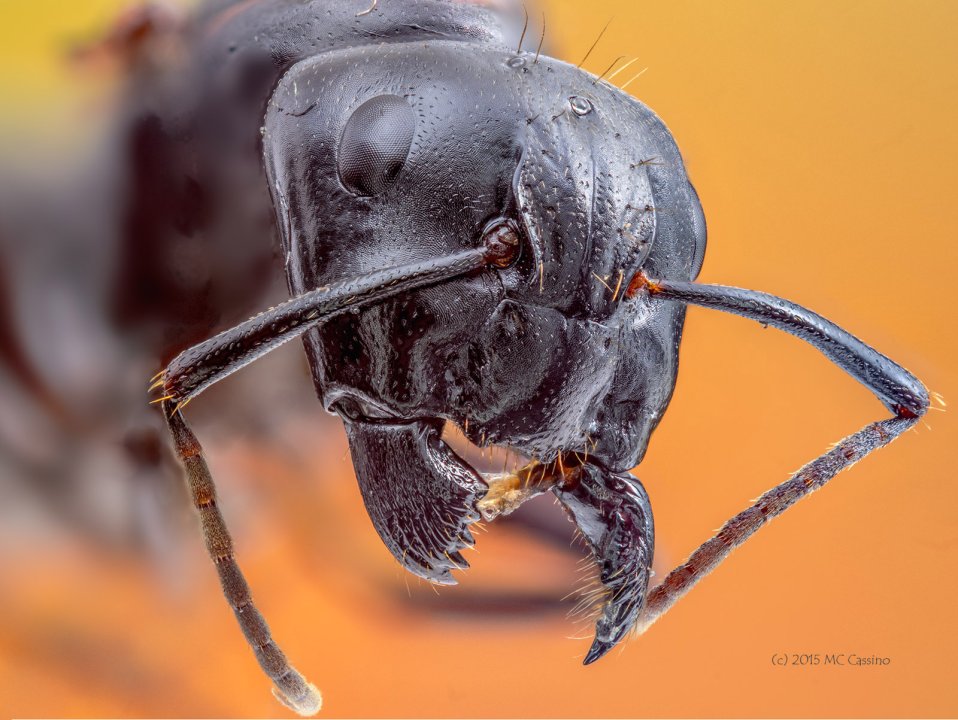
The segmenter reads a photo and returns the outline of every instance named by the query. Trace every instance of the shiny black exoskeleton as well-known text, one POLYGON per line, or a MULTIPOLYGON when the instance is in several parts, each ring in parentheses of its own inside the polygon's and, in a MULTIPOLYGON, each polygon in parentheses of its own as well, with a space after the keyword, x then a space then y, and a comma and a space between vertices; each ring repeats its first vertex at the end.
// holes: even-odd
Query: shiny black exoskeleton
MULTIPOLYGON (((318 392, 326 407, 344 416, 358 476, 374 523, 393 553, 410 570, 433 581, 453 582, 449 571, 466 563, 457 553, 470 540, 461 533, 476 516, 469 500, 482 492, 475 473, 453 497, 433 508, 458 461, 441 445, 439 419, 455 422, 474 443, 505 445, 528 456, 552 462, 559 452, 578 453, 606 471, 594 481, 607 483, 639 462, 673 390, 685 307, 673 304, 653 312, 649 301, 624 302, 627 281, 642 267, 659 277, 689 281, 699 269, 706 241, 700 208, 671 135, 651 111, 621 92, 562 62, 519 54, 499 44, 444 39, 336 49, 299 62, 274 89, 265 118, 264 151, 273 198, 287 220, 281 227, 292 293, 297 294, 381 268, 428 260, 476 246, 491 225, 509 223, 518 239, 515 262, 411 293, 358 314, 343 314, 306 333, 305 342, 318 392)), ((635 616, 623 618, 605 639, 609 647, 634 623, 635 616)), ((651 562, 651 517, 645 559, 651 562)), ((640 598, 646 589, 639 583, 630 589, 640 598)))
MULTIPOLYGON (((262 180, 261 194, 247 193, 240 219, 271 199, 293 300, 179 354, 156 381, 206 529, 226 533, 210 518, 211 481, 179 409, 202 390, 289 339, 302 335, 317 391, 326 408, 344 419, 358 480, 372 521, 390 551, 409 571, 435 582, 453 583, 450 571, 467 566, 458 550, 473 543, 469 523, 508 512, 536 492, 553 491, 589 542, 606 592, 587 664, 601 657, 638 623, 646 626, 759 526, 862 455, 888 442, 924 412, 928 394, 907 372, 817 315, 772 296, 692 284, 703 261, 706 239, 703 214, 672 136, 654 113, 629 95, 574 66, 509 45, 507 16, 470 4, 425 0, 362 2, 263 0, 213 5, 206 13, 193 63, 201 77, 191 109, 191 130, 182 142, 217 179, 217 199, 227 203, 230 189, 262 180), (804 469, 814 479, 772 490, 648 596, 654 537, 649 496, 628 470, 640 462, 673 393, 686 303, 716 307, 772 324, 806 339, 878 394, 897 417, 864 430, 804 469), (455 422, 474 443, 503 445, 533 459, 529 467, 508 477, 482 477, 441 440, 443 422, 455 422), (263 165, 246 156, 255 135, 263 165), (222 103, 239 110, 221 125, 222 103)), ((272 644, 261 618, 253 624, 228 542, 217 558, 223 585, 251 642, 272 644)), ((259 656, 286 702, 306 713, 317 707, 304 680, 281 658, 259 656)))

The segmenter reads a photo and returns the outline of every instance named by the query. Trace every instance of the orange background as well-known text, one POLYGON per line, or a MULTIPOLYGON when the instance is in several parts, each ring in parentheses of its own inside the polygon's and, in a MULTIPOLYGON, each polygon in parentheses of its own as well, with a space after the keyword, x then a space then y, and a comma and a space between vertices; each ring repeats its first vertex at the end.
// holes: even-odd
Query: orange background
MULTIPOLYGON (((216 431, 215 417, 191 406, 219 482, 244 569, 282 647, 326 695, 325 716, 955 716, 958 712, 955 665, 958 540, 955 413, 930 413, 925 424, 859 465, 764 529, 648 632, 590 668, 579 665, 589 641, 566 639, 588 631, 559 612, 489 615, 451 613, 443 597, 503 590, 561 597, 576 585, 576 556, 536 542, 509 525, 490 525, 457 588, 433 590, 402 574, 366 520, 338 424, 326 421, 317 403, 312 410, 278 415, 272 438, 255 447, 216 431), (887 668, 774 667, 773 653, 855 653, 891 657, 887 668)), ((659 113, 679 141, 708 218, 710 243, 701 280, 772 291, 821 312, 915 372, 932 390, 957 403, 955 331, 958 163, 958 2, 660 2, 555 0, 544 4, 555 55, 577 63, 610 16, 614 21, 585 67, 599 73, 619 54, 636 55, 648 71, 628 89, 659 113)), ((0 534, 0 716, 281 716, 221 597, 197 535, 186 535, 166 567, 131 552, 106 552, 50 524, 10 523, 0 534)), ((639 471, 656 509, 658 569, 672 567, 727 518, 832 443, 885 413, 870 394, 795 339, 734 317, 693 308, 689 313, 676 396, 639 471)), ((93 37, 123 3, 110 0, 8 0, 0 6, 0 80, 6 153, 21 136, 48 145, 64 141, 64 109, 80 96, 60 60, 65 41, 93 37)))

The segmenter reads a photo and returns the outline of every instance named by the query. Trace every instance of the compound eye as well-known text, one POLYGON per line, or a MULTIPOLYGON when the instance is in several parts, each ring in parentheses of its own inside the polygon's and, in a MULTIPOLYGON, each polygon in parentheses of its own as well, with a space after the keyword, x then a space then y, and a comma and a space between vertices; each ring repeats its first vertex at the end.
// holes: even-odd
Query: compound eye
POLYGON ((696 244, 691 267, 691 279, 695 280, 698 276, 703 265, 707 242, 707 233, 705 217, 696 191, 693 186, 689 184, 692 198, 693 212, 693 229, 695 233, 696 244))
POLYGON ((369 197, 380 194, 396 181, 409 153, 415 129, 415 116, 412 108, 403 98, 392 95, 384 95, 370 99, 358 107, 346 123, 340 141, 338 155, 338 167, 340 179, 344 187, 356 195, 369 197))

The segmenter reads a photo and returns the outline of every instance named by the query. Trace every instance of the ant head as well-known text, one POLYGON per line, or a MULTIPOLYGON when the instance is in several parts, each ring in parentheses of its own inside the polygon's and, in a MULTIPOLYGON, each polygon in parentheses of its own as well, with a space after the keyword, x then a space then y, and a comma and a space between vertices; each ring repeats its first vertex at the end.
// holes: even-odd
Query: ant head
POLYGON ((460 424, 472 440, 506 444, 526 454, 547 457, 560 450, 584 450, 615 467, 627 467, 639 460, 674 387, 683 311, 624 299, 629 280, 642 267, 658 277, 688 279, 697 273, 705 246, 704 220, 671 135, 650 110, 622 92, 565 63, 461 41, 431 41, 355 47, 306 60, 290 70, 271 97, 264 130, 265 164, 279 214, 293 293, 385 268, 422 260, 495 241, 518 248, 486 272, 422 290, 359 313, 334 318, 306 337, 316 384, 327 406, 354 420, 445 418, 460 424))

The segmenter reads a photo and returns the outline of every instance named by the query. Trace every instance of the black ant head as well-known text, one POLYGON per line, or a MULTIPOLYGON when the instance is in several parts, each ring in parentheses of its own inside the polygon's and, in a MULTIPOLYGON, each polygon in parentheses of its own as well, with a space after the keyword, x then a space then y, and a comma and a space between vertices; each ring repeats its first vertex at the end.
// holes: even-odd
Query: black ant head
POLYGON ((494 242, 516 249, 483 272, 421 290, 366 310, 333 318, 308 334, 306 342, 316 383, 326 406, 354 422, 447 419, 459 424, 474 442, 505 444, 527 455, 549 458, 561 450, 586 452, 616 469, 636 464, 672 394, 684 313, 680 306, 653 308, 641 298, 626 300, 628 282, 641 267, 660 278, 689 279, 697 274, 705 247, 704 220, 671 134, 649 109, 615 88, 578 69, 555 60, 462 41, 431 41, 355 47, 300 62, 284 77, 270 101, 264 131, 266 167, 279 216, 294 294, 371 272, 494 242))

